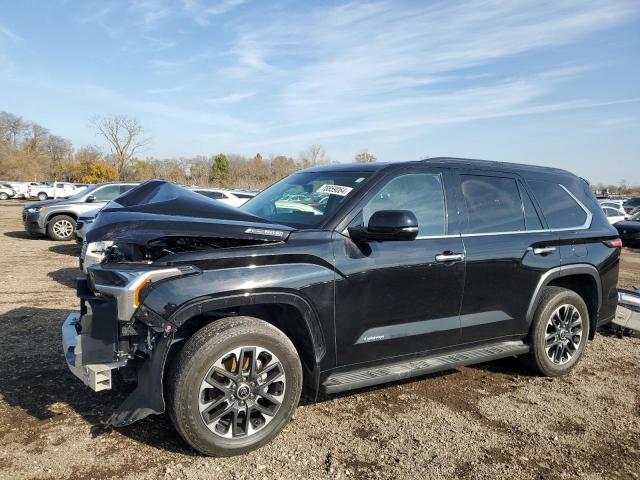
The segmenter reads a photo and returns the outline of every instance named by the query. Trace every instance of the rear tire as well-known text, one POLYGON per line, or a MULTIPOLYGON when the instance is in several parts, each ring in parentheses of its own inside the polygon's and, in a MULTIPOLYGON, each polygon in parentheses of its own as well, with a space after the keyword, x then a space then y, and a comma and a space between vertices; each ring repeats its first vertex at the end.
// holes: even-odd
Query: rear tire
POLYGON ((287 336, 277 328, 261 320, 250 317, 230 317, 208 324, 193 335, 178 354, 169 372, 167 387, 167 402, 169 415, 177 431, 193 448, 206 455, 229 456, 243 454, 258 448, 272 440, 289 421, 299 401, 302 384, 302 368, 296 349, 287 336))
POLYGON ((47 200, 49 198, 47 194, 43 192, 42 192, 37 195, 38 200, 43 201, 47 200))
POLYGON ((75 231, 76 222, 75 219, 67 215, 59 215, 52 218, 47 225, 47 233, 52 240, 59 241, 66 241, 72 239, 75 231))
POLYGON ((559 287, 544 287, 533 322, 531 332, 531 351, 529 355, 529 364, 543 375, 552 377, 566 374, 575 367, 582 356, 589 336, 590 322, 588 309, 583 299, 574 291, 559 287))

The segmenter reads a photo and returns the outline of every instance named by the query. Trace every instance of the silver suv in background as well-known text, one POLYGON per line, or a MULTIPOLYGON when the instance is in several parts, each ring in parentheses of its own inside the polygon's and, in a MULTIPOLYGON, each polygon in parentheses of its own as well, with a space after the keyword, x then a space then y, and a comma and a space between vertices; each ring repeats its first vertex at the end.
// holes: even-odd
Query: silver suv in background
POLYGON ((66 199, 50 200, 30 203, 25 206, 22 216, 25 230, 34 236, 43 235, 55 240, 71 240, 74 236, 77 221, 80 216, 90 210, 100 209, 110 201, 137 185, 133 182, 125 182, 121 183, 106 183, 91 185, 79 192, 66 199))

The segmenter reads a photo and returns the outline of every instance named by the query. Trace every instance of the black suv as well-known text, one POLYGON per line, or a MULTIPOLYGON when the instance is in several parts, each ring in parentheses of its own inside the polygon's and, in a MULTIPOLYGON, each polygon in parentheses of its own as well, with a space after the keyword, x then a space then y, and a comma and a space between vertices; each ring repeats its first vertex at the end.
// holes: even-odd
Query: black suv
POLYGON ((196 450, 213 455, 235 455, 257 448, 274 438, 290 418, 304 389, 310 398, 503 357, 524 356, 542 375, 564 375, 576 365, 598 326, 612 319, 616 311, 620 241, 584 180, 560 169, 461 159, 442 158, 407 163, 331 165, 308 169, 283 179, 237 209, 163 181, 148 181, 107 205, 87 235, 87 250, 101 259, 78 284, 82 311, 70 314, 63 327, 64 350, 71 370, 94 390, 110 389, 113 369, 138 385, 108 421, 116 427, 168 410, 176 429, 196 450))

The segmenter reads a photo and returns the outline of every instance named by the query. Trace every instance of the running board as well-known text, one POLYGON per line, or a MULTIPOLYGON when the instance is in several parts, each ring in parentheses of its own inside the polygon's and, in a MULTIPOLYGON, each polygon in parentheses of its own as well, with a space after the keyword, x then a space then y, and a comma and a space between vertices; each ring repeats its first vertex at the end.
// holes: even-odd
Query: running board
POLYGON ((521 341, 507 341, 439 355, 419 357, 408 360, 375 367, 364 368, 331 374, 322 385, 328 394, 390 382, 467 365, 485 362, 502 358, 524 354, 529 352, 530 346, 521 341))

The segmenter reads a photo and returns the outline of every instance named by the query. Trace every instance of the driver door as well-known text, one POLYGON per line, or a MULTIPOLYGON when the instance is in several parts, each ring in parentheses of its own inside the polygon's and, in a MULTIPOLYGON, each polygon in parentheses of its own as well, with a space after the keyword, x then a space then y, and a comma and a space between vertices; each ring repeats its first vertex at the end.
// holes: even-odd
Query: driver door
POLYGON ((372 214, 381 210, 411 210, 418 220, 419 233, 415 240, 405 241, 354 242, 346 231, 334 233, 334 250, 336 269, 335 309, 337 362, 342 366, 394 357, 438 350, 457 345, 460 341, 460 311, 464 281, 464 247, 459 233, 457 209, 454 196, 447 194, 450 180, 447 172, 442 169, 416 167, 391 174, 362 201, 361 208, 349 226, 366 225, 372 214), (442 255, 460 254, 458 261, 443 261, 442 255))

